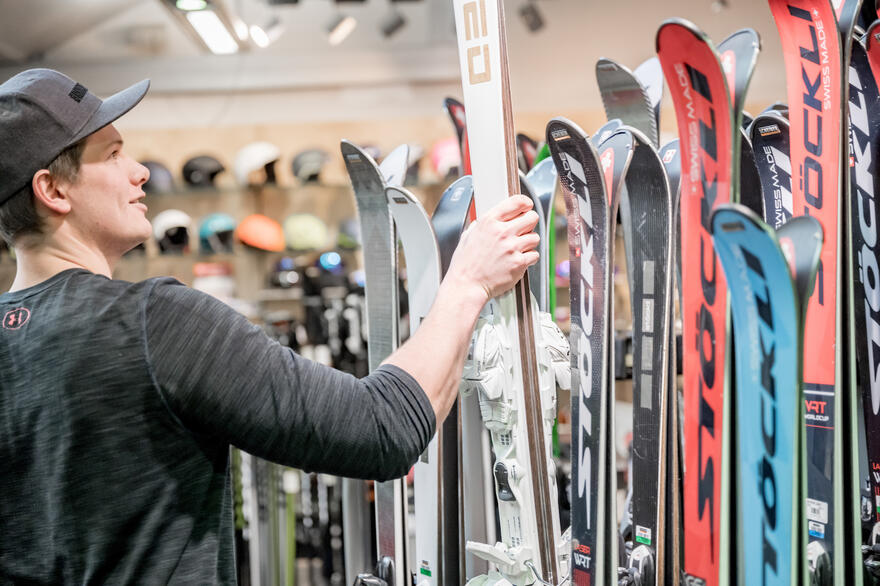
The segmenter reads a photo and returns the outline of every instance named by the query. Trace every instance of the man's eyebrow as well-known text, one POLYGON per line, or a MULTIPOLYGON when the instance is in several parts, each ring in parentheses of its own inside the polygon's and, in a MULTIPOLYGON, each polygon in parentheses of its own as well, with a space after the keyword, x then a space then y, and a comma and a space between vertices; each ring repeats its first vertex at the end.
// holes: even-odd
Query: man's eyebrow
POLYGON ((120 146, 121 147, 124 143, 122 139, 115 139, 111 141, 104 147, 105 149, 116 146, 120 146))

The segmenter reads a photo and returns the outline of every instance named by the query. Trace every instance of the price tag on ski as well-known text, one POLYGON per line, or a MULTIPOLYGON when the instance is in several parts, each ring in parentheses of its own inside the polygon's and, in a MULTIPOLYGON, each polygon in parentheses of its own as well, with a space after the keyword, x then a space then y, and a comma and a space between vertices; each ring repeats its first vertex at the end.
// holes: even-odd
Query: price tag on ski
POLYGON ((792 170, 792 199, 794 216, 811 215, 822 224, 824 239, 816 285, 808 306, 805 326, 804 381, 806 420, 807 478, 807 515, 810 563, 818 574, 833 570, 835 583, 842 583, 845 570, 843 554, 834 544, 842 545, 843 528, 836 520, 842 512, 842 464, 841 449, 842 431, 838 423, 842 406, 839 397, 841 346, 839 338, 841 310, 839 290, 841 281, 840 256, 841 188, 848 174, 840 171, 846 166, 845 104, 845 73, 848 68, 849 38, 858 2, 838 0, 833 4, 827 0, 768 0, 780 37, 785 61, 787 90, 790 112, 790 154, 792 170))
POLYGON ((727 297, 726 284, 718 263, 709 231, 708 216, 716 204, 730 202, 735 178, 734 165, 738 160, 735 147, 739 132, 734 125, 726 76, 717 53, 707 36, 687 21, 675 19, 664 22, 657 33, 656 48, 673 101, 679 130, 681 153, 681 232, 682 282, 684 441, 684 571, 694 585, 701 579, 706 586, 728 583, 729 570, 727 466, 729 401, 728 384, 727 297))
MULTIPOLYGON (((453 0, 465 107, 468 113, 468 138, 477 216, 481 216, 502 199, 519 190, 508 74, 503 5, 502 0, 453 0)), ((525 420, 525 433, 514 439, 524 441, 520 455, 529 455, 518 462, 520 477, 529 480, 520 486, 528 490, 520 497, 530 502, 519 503, 524 535, 534 544, 534 565, 540 579, 555 584, 559 582, 553 509, 551 504, 557 496, 550 491, 548 459, 538 372, 533 315, 527 275, 511 291, 497 299, 499 325, 515 348, 519 349, 519 360, 511 366, 515 389, 521 391, 517 399, 519 410, 525 420)), ((510 500, 506 493, 498 498, 510 500)))

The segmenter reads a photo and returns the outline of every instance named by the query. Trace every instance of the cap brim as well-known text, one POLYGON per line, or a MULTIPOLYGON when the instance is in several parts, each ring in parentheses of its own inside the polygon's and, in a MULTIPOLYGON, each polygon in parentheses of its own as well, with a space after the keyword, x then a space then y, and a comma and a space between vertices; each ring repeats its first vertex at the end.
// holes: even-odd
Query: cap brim
POLYGON ((150 80, 145 79, 107 98, 80 131, 69 143, 73 144, 113 122, 128 112, 142 100, 150 86, 150 80))

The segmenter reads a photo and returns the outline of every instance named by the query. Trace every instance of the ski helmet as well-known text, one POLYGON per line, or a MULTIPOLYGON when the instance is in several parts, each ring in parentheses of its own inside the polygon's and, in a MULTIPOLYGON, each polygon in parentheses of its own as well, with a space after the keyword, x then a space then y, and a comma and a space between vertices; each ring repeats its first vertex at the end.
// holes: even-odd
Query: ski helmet
POLYGON ((142 187, 145 193, 165 193, 173 191, 174 188, 172 174, 163 164, 150 160, 139 163, 149 170, 150 175, 148 180, 144 183, 142 187))
POLYGON ((292 161, 292 170, 294 175, 301 181, 305 183, 310 182, 318 182, 321 170, 329 159, 328 155, 325 151, 317 149, 310 149, 297 154, 292 161))
POLYGON ((301 213, 288 216, 284 222, 284 235, 288 247, 294 250, 311 250, 324 248, 328 241, 328 231, 325 223, 314 215, 301 213))
POLYGON ((271 184, 276 183, 274 164, 280 159, 280 151, 278 147, 265 141, 251 143, 242 148, 235 157, 234 166, 234 173, 238 182, 243 186, 271 184), (251 177, 251 173, 262 171, 259 177, 251 177))
POLYGON ((233 236, 236 224, 233 218, 227 214, 221 213, 215 213, 209 215, 202 219, 199 229, 199 235, 200 251, 204 254, 219 254, 232 252, 233 236))
POLYGON ((196 187, 212 187, 216 176, 226 169, 216 158, 209 156, 198 156, 188 160, 184 165, 182 171, 184 180, 189 186, 196 187))
POLYGON ((284 250, 284 233, 278 222, 262 214, 253 214, 248 216, 241 222, 236 230, 236 235, 241 242, 254 248, 267 251, 279 252, 284 250))
POLYGON ((152 221, 154 235, 159 245, 161 254, 182 253, 188 250, 189 238, 188 230, 192 222, 191 216, 180 210, 170 209, 158 214, 152 221))

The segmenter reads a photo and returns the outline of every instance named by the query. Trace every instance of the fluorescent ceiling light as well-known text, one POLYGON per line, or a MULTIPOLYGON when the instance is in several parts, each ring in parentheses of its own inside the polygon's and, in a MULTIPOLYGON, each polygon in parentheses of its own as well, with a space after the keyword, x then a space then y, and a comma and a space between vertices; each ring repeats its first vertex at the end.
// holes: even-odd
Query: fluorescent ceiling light
POLYGON ((207 8, 207 0, 176 0, 176 6, 179 10, 186 11, 199 11, 203 10, 207 8))
POLYGON ((211 52, 218 55, 233 54, 237 52, 239 48, 238 44, 229 31, 219 18, 216 13, 210 10, 202 10, 204 11, 186 12, 186 18, 205 43, 211 52))
POLYGON ((233 24, 236 35, 240 41, 246 41, 249 36, 249 32, 247 24, 238 17, 233 17, 233 24))
POLYGON ((275 17, 264 26, 250 25, 250 37, 258 47, 265 48, 279 39, 284 29, 279 19, 275 17))
POLYGON ((333 19, 327 29, 328 33, 328 40, 331 45, 336 46, 343 42, 356 27, 357 22, 352 16, 344 16, 340 14, 333 19))

